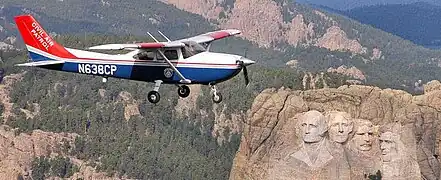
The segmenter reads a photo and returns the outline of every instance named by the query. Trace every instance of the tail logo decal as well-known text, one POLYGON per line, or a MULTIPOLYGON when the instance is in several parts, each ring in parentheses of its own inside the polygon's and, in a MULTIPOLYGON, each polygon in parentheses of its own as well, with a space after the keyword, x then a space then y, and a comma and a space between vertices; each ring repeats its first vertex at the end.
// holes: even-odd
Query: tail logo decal
POLYGON ((32 28, 31 32, 39 43, 47 50, 54 45, 54 43, 45 31, 35 22, 32 23, 32 28))

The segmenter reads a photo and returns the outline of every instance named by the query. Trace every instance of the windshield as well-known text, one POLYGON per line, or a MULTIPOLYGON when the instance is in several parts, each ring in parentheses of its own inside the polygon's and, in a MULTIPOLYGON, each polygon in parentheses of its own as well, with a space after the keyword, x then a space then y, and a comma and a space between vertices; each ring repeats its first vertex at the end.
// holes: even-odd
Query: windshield
POLYGON ((189 41, 191 42, 184 42, 185 46, 182 51, 184 58, 185 58, 198 54, 198 53, 205 52, 206 50, 203 46, 193 41, 189 41))

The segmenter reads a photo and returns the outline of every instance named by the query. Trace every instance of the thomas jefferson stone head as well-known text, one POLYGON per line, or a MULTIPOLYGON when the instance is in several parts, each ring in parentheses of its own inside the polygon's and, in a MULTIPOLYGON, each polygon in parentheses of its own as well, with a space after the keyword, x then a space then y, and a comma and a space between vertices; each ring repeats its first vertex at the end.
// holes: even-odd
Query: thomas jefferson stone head
POLYGON ((326 113, 326 117, 329 123, 328 124, 329 128, 328 132, 329 134, 329 138, 333 141, 339 143, 344 143, 348 140, 349 136, 349 135, 353 130, 353 122, 350 114, 346 112, 335 111, 331 111, 326 113))

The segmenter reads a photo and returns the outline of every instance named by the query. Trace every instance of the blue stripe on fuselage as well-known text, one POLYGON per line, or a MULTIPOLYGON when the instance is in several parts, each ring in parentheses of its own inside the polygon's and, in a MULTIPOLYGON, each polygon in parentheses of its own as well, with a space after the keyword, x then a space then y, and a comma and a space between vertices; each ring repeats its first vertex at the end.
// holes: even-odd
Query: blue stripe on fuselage
POLYGON ((28 51, 33 62, 34 61, 41 61, 50 60, 54 60, 52 59, 39 54, 29 51, 28 51))
MULTIPOLYGON (((203 68, 183 67, 178 67, 177 69, 182 73, 184 77, 193 81, 204 84, 212 82, 220 82, 232 77, 239 73, 240 69, 235 69, 213 68, 203 68)), ((175 73, 174 72, 173 80, 178 81, 180 80, 179 76, 175 73)))
POLYGON ((125 78, 130 78, 131 76, 133 66, 131 65, 106 64, 100 63, 94 63, 66 62, 62 68, 62 71, 74 72, 78 73, 83 74, 97 75, 110 77, 125 78))
MULTIPOLYGON (((170 78, 165 77, 165 69, 172 69, 168 66, 157 66, 135 65, 112 64, 98 63, 83 63, 79 62, 66 62, 61 66, 51 66, 46 68, 51 69, 77 73, 111 77, 129 79, 141 81, 152 82, 156 80, 162 80, 166 83, 177 83, 181 80, 178 75, 174 72, 172 77, 170 78)), ((223 68, 213 68, 191 67, 176 67, 183 75, 185 77, 195 83, 207 84, 213 82, 218 83, 233 77, 242 70, 238 68, 227 69, 223 68)), ((29 51, 33 60, 35 61, 40 60, 54 60, 30 51, 29 51)))

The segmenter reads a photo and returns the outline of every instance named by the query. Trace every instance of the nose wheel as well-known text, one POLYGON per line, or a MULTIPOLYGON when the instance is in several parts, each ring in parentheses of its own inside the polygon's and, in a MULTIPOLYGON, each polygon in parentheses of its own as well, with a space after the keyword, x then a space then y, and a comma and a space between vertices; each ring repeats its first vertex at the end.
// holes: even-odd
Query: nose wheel
POLYGON ((156 91, 150 91, 148 94, 148 101, 151 103, 155 104, 159 102, 160 100, 160 94, 156 91))
POLYGON ((213 102, 218 103, 220 103, 222 101, 222 97, 221 93, 217 92, 219 93, 213 94, 212 98, 213 102))
POLYGON ((186 85, 181 85, 183 86, 179 86, 178 91, 178 95, 183 98, 185 98, 189 96, 190 92, 190 88, 186 85))
POLYGON ((211 92, 213 93, 212 95, 212 99, 214 103, 220 103, 222 100, 222 94, 219 92, 217 92, 216 88, 213 84, 211 87, 211 92))
POLYGON ((160 100, 160 94, 158 92, 160 86, 162 82, 161 80, 157 80, 156 82, 155 80, 155 85, 154 90, 149 92, 147 97, 149 102, 155 104, 159 102, 160 100))

